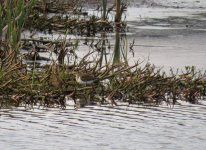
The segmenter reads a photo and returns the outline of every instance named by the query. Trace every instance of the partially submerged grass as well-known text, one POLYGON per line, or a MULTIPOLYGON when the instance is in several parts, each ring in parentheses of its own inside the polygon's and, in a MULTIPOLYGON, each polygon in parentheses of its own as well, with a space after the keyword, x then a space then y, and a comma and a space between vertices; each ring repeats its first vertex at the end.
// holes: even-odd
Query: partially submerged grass
POLYGON ((107 1, 103 0, 103 12, 102 17, 98 17, 94 15, 89 16, 87 11, 83 11, 83 10, 80 2, 70 1, 66 1, 62 3, 58 2, 55 1, 57 0, 51 0, 53 1, 44 2, 40 1, 36 3, 35 7, 33 9, 34 13, 33 14, 29 16, 29 21, 26 22, 27 29, 32 30, 49 31, 47 32, 52 33, 54 31, 58 31, 58 32, 62 31, 64 33, 67 29, 68 33, 82 35, 90 36, 94 36, 96 33, 101 31, 108 32, 112 32, 113 30, 112 22, 107 20, 108 11, 106 11, 106 7, 107 1), (60 5, 56 5, 57 2, 60 5), (61 10, 60 12, 58 11, 61 10))
POLYGON ((91 52, 78 63, 71 65, 61 64, 54 62, 49 65, 44 66, 39 70, 36 69, 35 62, 31 70, 25 65, 20 63, 7 66, 1 66, 0 77, 0 94, 1 108, 14 105, 15 106, 31 106, 36 105, 48 107, 57 107, 66 108, 66 96, 78 103, 80 101, 79 105, 104 104, 109 102, 116 105, 116 101, 122 101, 127 102, 130 104, 146 104, 159 105, 164 101, 169 104, 175 104, 177 99, 181 99, 193 103, 197 103, 200 98, 205 96, 205 92, 206 84, 205 75, 197 71, 192 67, 187 67, 185 72, 177 75, 172 73, 168 75, 161 73, 161 70, 157 70, 156 67, 149 64, 142 68, 138 63, 129 67, 127 63, 106 64, 98 67, 96 60, 94 61, 88 61, 87 58, 91 56, 91 52), (76 80, 74 75, 80 71, 86 74, 93 74, 100 82, 91 85, 79 84, 76 80))

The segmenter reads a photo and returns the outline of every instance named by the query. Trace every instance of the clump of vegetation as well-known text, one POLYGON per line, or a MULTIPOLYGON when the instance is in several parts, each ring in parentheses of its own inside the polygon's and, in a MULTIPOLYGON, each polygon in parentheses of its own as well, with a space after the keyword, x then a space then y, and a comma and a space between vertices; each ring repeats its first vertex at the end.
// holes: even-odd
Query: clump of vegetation
POLYGON ((94 15, 89 15, 88 12, 87 12, 82 9, 82 5, 80 1, 65 1, 61 3, 61 2, 55 0, 49 1, 46 0, 42 1, 37 1, 36 5, 33 8, 34 13, 33 14, 29 16, 29 21, 25 22, 28 29, 33 30, 38 29, 36 30, 45 31, 47 30, 50 34, 51 33, 55 31, 61 31, 64 33, 66 29, 68 33, 82 35, 90 36, 94 36, 96 33, 101 31, 108 32, 112 32, 113 30, 112 22, 111 22, 107 20, 102 20, 101 17, 98 17, 94 15))

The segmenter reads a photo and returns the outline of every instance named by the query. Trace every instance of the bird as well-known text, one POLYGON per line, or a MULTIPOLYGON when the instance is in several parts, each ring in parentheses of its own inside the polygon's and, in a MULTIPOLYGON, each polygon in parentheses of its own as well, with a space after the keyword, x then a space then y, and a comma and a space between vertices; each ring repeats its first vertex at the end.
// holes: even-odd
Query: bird
POLYGON ((80 72, 76 72, 75 75, 76 75, 76 79, 77 83, 87 85, 91 85, 99 82, 100 80, 100 78, 93 76, 95 75, 89 74, 84 73, 86 74, 84 74, 80 72))
MULTIPOLYGON (((84 73, 82 69, 81 71, 79 68, 76 68, 74 72, 74 73, 76 76, 76 82, 80 84, 88 85, 92 85, 93 83, 93 85, 100 82, 101 81, 106 80, 104 79, 109 79, 115 76, 117 74, 115 73, 120 73, 118 72, 113 72, 112 74, 108 74, 110 73, 106 71, 108 70, 102 71, 104 72, 102 74, 98 76, 96 74, 96 76, 90 72, 84 73)), ((118 65, 113 65, 112 68, 108 69, 111 70, 112 70, 113 67, 113 70, 118 67, 122 65, 120 64, 116 64, 118 65)), ((122 70, 120 71, 125 71, 123 70, 122 70)))

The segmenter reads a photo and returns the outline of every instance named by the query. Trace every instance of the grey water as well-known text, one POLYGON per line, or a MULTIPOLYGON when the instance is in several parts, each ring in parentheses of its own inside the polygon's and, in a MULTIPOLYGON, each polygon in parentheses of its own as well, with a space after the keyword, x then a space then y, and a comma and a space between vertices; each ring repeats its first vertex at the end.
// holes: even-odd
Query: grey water
POLYGON ((180 68, 184 68, 184 66, 196 66, 197 68, 205 70, 206 68, 206 63, 205 59, 206 55, 206 21, 205 12, 206 2, 203 0, 198 1, 192 0, 145 0, 147 1, 136 0, 137 3, 133 3, 130 9, 128 9, 126 16, 129 28, 131 34, 132 35, 128 36, 130 41, 135 40, 134 50, 135 52, 135 57, 129 59, 134 61, 137 58, 141 58, 147 60, 151 63, 157 66, 162 67, 166 70, 173 68, 175 69, 180 68))
POLYGON ((181 150, 191 150, 195 149, 202 150, 206 150, 206 132, 205 128, 206 124, 206 104, 193 105, 184 103, 184 104, 171 107, 164 105, 157 107, 146 107, 135 105, 122 105, 113 107, 109 106, 87 106, 76 111, 72 109, 61 110, 57 109, 42 110, 38 109, 30 110, 21 109, 5 110, 0 110, 0 148, 3 150, 18 150, 22 149, 37 150, 58 150, 69 149, 74 150, 78 149, 85 150, 110 149, 127 150, 158 150, 162 149, 172 150, 176 149, 181 150))
MULTIPOLYGON (((148 62, 158 67, 163 68, 167 73, 171 68, 175 70, 178 69, 183 71, 185 66, 194 66, 198 69, 202 70, 206 70, 206 60, 205 62, 206 54, 206 9, 206 0, 200 0, 198 1, 194 0, 131 0, 129 6, 127 10, 123 15, 122 19, 126 19, 128 30, 126 34, 129 45, 135 41, 133 46, 134 56, 130 52, 128 55, 128 60, 132 63, 138 60, 144 64, 148 62)), ((110 45, 114 46, 114 35, 113 33, 109 39, 113 43, 110 45)), ((90 14, 98 14, 91 11, 90 14)))

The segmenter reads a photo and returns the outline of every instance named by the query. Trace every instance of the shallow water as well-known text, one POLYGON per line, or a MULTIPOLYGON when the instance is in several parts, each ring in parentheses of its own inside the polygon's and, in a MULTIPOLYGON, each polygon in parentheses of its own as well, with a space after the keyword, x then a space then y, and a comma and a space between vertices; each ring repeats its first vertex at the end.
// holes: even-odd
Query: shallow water
POLYGON ((200 69, 206 69, 206 60, 205 62, 206 53, 205 49, 206 45, 206 21, 206 17, 202 14, 206 13, 205 9, 206 3, 204 0, 197 1, 193 0, 160 0, 156 1, 152 0, 147 0, 145 5, 138 5, 134 7, 129 8, 127 14, 128 25, 130 32, 134 34, 128 38, 131 40, 135 38, 135 44, 134 48, 135 52, 135 58, 130 57, 133 61, 137 58, 145 59, 154 64, 163 68, 168 71, 171 67, 176 69, 178 68, 182 68, 185 66, 195 66, 200 69))
POLYGON ((1 110, 0 116, 0 148, 6 150, 18 150, 22 149, 39 150, 48 149, 52 150, 61 149, 95 149, 116 149, 121 150, 130 149, 147 150, 156 149, 156 150, 163 149, 171 150, 178 149, 191 150, 195 149, 202 150, 206 150, 206 132, 205 128, 206 124, 206 105, 195 105, 186 104, 182 105, 177 105, 172 108, 168 106, 152 107, 141 107, 137 105, 128 106, 124 105, 113 108, 106 106, 89 106, 76 111, 72 109, 62 110, 57 110, 53 109, 49 110, 42 110, 36 109, 26 111, 22 109, 6 110, 1 110))
MULTIPOLYGON (((163 69, 167 71, 171 68, 177 69, 178 68, 182 69, 185 66, 195 66, 199 69, 206 70, 206 60, 205 62, 206 52, 205 48, 206 46, 206 12, 205 8, 206 6, 206 2, 203 0, 195 1, 197 0, 157 0, 159 1, 151 0, 132 0, 125 14, 128 26, 128 30, 127 37, 129 45, 135 39, 135 44, 133 48, 135 53, 135 57, 134 58, 130 52, 129 55, 129 61, 133 63, 140 59, 146 63, 147 61, 159 67, 163 67, 163 69)), ((51 35, 47 34, 37 33, 33 38, 44 37, 54 39, 59 38, 59 33, 51 35)), ((83 52, 91 50, 90 47, 85 46, 80 42, 80 46, 77 52, 78 55, 83 57, 83 52)), ((109 34, 108 37, 111 43, 111 49, 115 48, 114 47, 114 34, 109 34)), ((82 37, 74 35, 67 35, 67 39, 84 39, 87 37, 82 37)), ((90 5, 87 5, 88 10, 89 14, 93 15, 100 15, 100 13, 89 8, 90 5)), ((101 37, 88 37, 86 38, 93 39, 97 39, 101 37)), ((26 31, 23 36, 28 37, 26 31)), ((63 34, 61 37, 62 38, 66 37, 63 34)), ((113 54, 110 52, 111 56, 113 54)))

